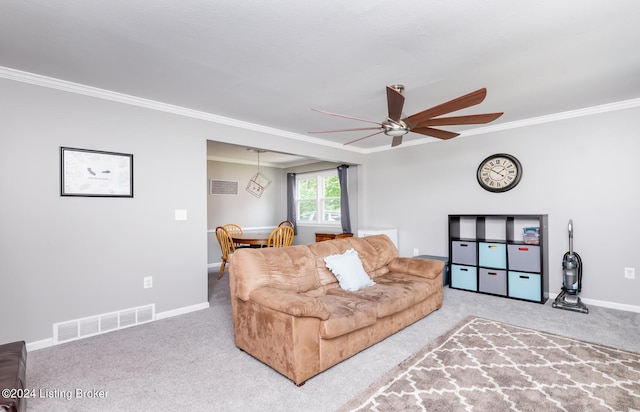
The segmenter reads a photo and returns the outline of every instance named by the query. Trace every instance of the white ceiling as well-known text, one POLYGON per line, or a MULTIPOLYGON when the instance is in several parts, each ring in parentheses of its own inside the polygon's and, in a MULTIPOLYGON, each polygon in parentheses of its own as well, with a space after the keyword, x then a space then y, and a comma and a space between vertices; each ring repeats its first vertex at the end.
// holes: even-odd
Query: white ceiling
MULTIPOLYGON (((310 110, 316 108, 380 122, 386 118, 386 85, 405 84, 405 113, 409 115, 482 87, 489 89, 485 102, 455 114, 505 111, 504 115, 490 125, 508 124, 567 111, 640 98, 640 54, 635 43, 640 39, 640 3, 636 0, 549 0, 527 1, 499 0, 349 0, 298 1, 290 0, 4 0, 0 1, 0 66, 100 88, 286 131, 309 138, 309 131, 368 126, 359 122, 324 115, 310 110)), ((352 145, 359 151, 388 147, 392 138, 380 134, 352 145)), ((340 145, 363 135, 357 132, 312 135, 340 145)), ((430 142, 434 139, 409 132, 404 141, 430 142)), ((441 128, 472 134, 477 125, 441 128)))

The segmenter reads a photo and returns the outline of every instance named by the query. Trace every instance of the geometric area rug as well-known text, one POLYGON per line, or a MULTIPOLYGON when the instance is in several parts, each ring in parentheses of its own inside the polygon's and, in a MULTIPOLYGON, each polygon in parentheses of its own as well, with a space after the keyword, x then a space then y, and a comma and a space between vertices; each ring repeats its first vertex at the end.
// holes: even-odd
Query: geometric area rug
POLYGON ((471 316, 466 319, 401 363, 344 406, 338 411, 588 411, 640 411, 640 354, 471 316))

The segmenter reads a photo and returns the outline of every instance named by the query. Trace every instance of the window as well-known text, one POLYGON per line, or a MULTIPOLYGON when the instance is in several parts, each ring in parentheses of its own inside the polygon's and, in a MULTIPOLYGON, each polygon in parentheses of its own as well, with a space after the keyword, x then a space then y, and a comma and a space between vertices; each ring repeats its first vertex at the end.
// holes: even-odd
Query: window
POLYGON ((337 170, 330 170, 321 172, 302 174, 296 175, 296 199, 297 223, 301 224, 324 225, 341 225, 341 210, 340 197, 341 193, 337 170))

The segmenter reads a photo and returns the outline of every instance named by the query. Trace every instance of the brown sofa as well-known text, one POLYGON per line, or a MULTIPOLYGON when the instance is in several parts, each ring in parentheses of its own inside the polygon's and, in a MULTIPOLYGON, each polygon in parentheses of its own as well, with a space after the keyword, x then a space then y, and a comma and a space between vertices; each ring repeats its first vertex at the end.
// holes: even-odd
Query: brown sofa
POLYGON ((2 394, 0 394, 0 410, 12 412, 22 412, 26 411, 26 399, 31 392, 25 393, 26 387, 26 364, 27 356, 26 345, 24 341, 18 341, 0 345, 0 390, 2 390, 2 394))
POLYGON ((242 249, 235 251, 230 260, 230 288, 236 346, 275 369, 299 386, 309 378, 389 336, 442 306, 442 261, 416 258, 400 258, 394 245, 385 234, 361 238, 345 238, 304 245, 280 248, 242 249), (354 292, 345 290, 340 287, 335 276, 326 268, 324 258, 331 255, 340 254, 351 248, 357 251, 365 271, 376 284, 354 292))

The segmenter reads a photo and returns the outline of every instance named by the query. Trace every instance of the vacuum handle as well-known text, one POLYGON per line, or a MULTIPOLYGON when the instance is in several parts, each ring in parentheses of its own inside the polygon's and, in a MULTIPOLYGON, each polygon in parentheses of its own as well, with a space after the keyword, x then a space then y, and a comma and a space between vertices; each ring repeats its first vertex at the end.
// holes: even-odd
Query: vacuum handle
POLYGON ((572 239, 573 237, 573 224, 572 219, 570 219, 568 224, 568 228, 569 238, 572 239))
POLYGON ((573 223, 571 218, 569 221, 568 227, 569 241, 569 251, 570 255, 573 255, 573 223))

